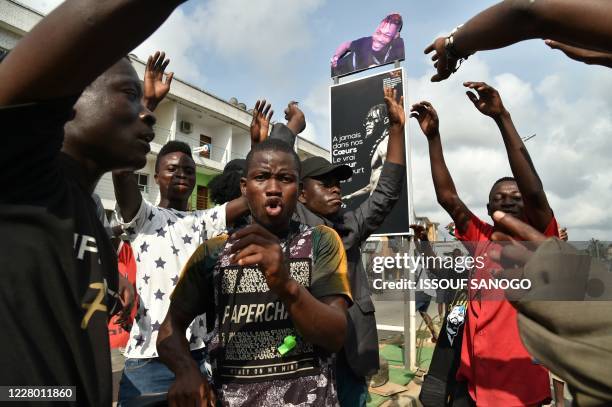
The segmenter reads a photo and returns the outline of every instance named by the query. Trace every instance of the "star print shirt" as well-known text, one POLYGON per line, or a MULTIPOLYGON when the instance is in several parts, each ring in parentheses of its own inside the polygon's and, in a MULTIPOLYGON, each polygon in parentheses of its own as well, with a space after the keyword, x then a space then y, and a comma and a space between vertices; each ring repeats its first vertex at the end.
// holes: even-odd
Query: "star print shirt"
MULTIPOLYGON (((157 207, 143 199, 137 215, 129 222, 123 222, 118 207, 116 211, 118 220, 130 239, 137 265, 136 284, 138 294, 140 298, 138 311, 133 324, 125 354, 129 358, 150 358, 157 357, 156 342, 159 328, 167 313, 170 302, 170 295, 178 282, 180 271, 197 247, 208 239, 222 233, 226 227, 225 205, 206 210, 190 211, 182 211, 157 207)), ((189 341, 191 350, 204 348, 207 329, 205 316, 199 316, 193 322, 186 332, 186 337, 189 341)))

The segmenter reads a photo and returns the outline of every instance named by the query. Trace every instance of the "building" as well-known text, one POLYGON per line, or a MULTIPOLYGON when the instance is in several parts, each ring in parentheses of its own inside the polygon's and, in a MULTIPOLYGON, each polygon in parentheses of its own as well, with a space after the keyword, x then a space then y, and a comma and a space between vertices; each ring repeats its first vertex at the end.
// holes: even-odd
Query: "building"
MULTIPOLYGON (((153 203, 159 203, 159 190, 154 180, 154 166, 157 154, 163 144, 171 140, 179 140, 188 143, 195 151, 193 156, 197 169, 196 186, 192 195, 190 204, 192 209, 201 209, 213 206, 208 197, 207 185, 214 176, 221 173, 226 163, 233 159, 244 158, 250 149, 250 140, 249 129, 251 121, 251 113, 246 110, 246 106, 233 98, 228 101, 224 100, 180 79, 180 71, 173 79, 171 92, 155 111, 157 122, 155 128, 155 137, 152 143, 146 166, 137 172, 139 185, 145 199, 153 203)), ((0 0, 0 49, 9 50, 45 15, 13 0, 0 0)), ((106 209, 111 211, 115 206, 115 198, 111 175, 107 173, 100 181, 96 189, 106 209)), ((313 156, 321 156, 329 158, 329 151, 299 136, 296 142, 296 150, 302 159, 313 156)), ((144 74, 145 62, 133 55, 129 56, 141 80, 144 74)))

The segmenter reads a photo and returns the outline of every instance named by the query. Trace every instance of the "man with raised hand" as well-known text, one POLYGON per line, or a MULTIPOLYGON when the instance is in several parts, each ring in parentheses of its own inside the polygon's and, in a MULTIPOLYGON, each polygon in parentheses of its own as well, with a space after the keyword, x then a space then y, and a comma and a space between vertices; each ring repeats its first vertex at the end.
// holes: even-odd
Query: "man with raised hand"
POLYGON ((388 110, 389 128, 387 158, 384 164, 376 187, 370 196, 354 211, 341 210, 342 199, 340 181, 352 177, 352 169, 346 165, 334 164, 320 157, 307 158, 302 164, 302 178, 303 186, 295 216, 303 223, 311 225, 327 225, 338 231, 347 254, 349 279, 354 302, 348 311, 348 326, 344 349, 339 353, 337 363, 339 400, 342 406, 364 406, 367 398, 367 388, 366 377, 375 374, 379 368, 378 338, 370 285, 361 261, 360 245, 378 229, 399 199, 406 175, 404 137, 405 114, 403 107, 403 97, 398 101, 396 91, 387 87, 384 91, 384 100, 388 110))
POLYGON ((539 38, 546 39, 546 44, 554 49, 559 49, 572 59, 590 64, 596 64, 612 67, 612 8, 607 0, 505 0, 479 13, 464 24, 457 27, 449 36, 437 38, 423 51, 427 54, 433 51, 432 61, 438 72, 430 79, 435 82, 444 80, 457 70, 457 64, 476 52, 481 51, 502 48, 524 40, 539 38))
MULTIPOLYGON (((550 399, 548 372, 534 361, 520 341, 516 319, 516 311, 503 297, 495 299, 481 299, 474 296, 478 294, 471 290, 462 346, 461 362, 456 379, 468 386, 459 386, 455 399, 472 404, 487 406, 505 405, 510 406, 537 405, 550 399)), ((541 182, 525 147, 497 91, 483 82, 467 82, 463 85, 476 92, 467 91, 468 98, 480 112, 494 119, 501 132, 514 178, 504 177, 495 182, 490 191, 487 207, 490 216, 496 211, 502 211, 523 219, 548 236, 556 236, 558 228, 541 182)), ((421 102, 412 106, 412 111, 428 141, 432 175, 438 201, 456 223, 455 236, 466 244, 473 257, 485 259, 483 268, 474 270, 473 279, 488 280, 492 278, 491 271, 500 267, 485 254, 493 245, 491 237, 494 232, 504 228, 495 221, 493 225, 487 224, 471 212, 459 197, 443 156, 437 113, 429 102, 421 102)), ((495 296, 495 292, 490 292, 486 295, 495 296)))
POLYGON ((291 146, 281 140, 269 139, 254 146, 247 156, 246 175, 241 182, 241 189, 248 202, 253 222, 229 236, 225 235, 209 240, 200 246, 188 262, 172 295, 169 312, 161 327, 157 345, 162 359, 178 376, 168 395, 171 405, 214 405, 215 396, 225 405, 239 406, 266 405, 276 406, 289 405, 334 406, 337 402, 332 353, 342 349, 346 330, 346 310, 351 301, 346 269, 346 257, 339 237, 335 231, 325 226, 310 227, 291 220, 297 201, 300 184, 300 161, 291 146), (190 356, 184 331, 194 318, 203 313, 216 322, 209 348, 213 365, 216 396, 190 356))
MULTIPOLYGON (((189 144, 173 140, 165 144, 158 153, 155 165, 155 179, 160 191, 160 203, 156 206, 143 199, 133 172, 113 172, 113 179, 117 201, 117 219, 130 239, 137 265, 136 287, 140 300, 136 320, 132 327, 125 355, 127 357, 119 391, 119 402, 124 403, 142 394, 166 392, 174 380, 174 375, 159 359, 155 344, 158 332, 170 304, 170 295, 178 281, 180 271, 188 258, 203 241, 224 231, 226 227, 226 218, 231 221, 248 210, 245 200, 241 198, 211 209, 189 211, 189 201, 196 182, 196 167, 189 144)), ((164 53, 157 52, 148 58, 144 78, 144 103, 151 109, 155 109, 169 91, 173 74, 169 73, 164 82, 164 72, 169 62, 164 53)), ((193 357, 197 362, 202 372, 206 373, 205 339, 207 332, 207 320, 198 316, 186 331, 193 357)))
POLYGON ((0 179, 5 189, 0 198, 0 228, 3 239, 0 260, 2 267, 0 286, 0 320, 7 333, 0 341, 0 384, 13 386, 36 385, 77 387, 71 391, 78 406, 111 406, 111 370, 107 327, 108 315, 117 308, 117 258, 97 214, 91 195, 100 177, 106 172, 116 169, 137 169, 144 166, 153 132, 154 117, 141 101, 142 89, 136 73, 125 55, 153 32, 182 1, 160 0, 122 0, 102 2, 95 0, 67 0, 49 14, 26 35, 0 64, 0 115, 6 136, 0 179))

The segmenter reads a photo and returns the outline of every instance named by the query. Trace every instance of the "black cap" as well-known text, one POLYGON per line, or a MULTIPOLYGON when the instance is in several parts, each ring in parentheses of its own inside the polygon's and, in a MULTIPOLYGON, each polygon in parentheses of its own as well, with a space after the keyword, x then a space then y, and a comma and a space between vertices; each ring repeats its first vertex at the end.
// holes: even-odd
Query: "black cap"
POLYGON ((349 178, 353 175, 352 169, 348 165, 342 164, 332 164, 327 160, 318 156, 308 158, 301 163, 301 178, 303 179, 309 177, 316 177, 331 173, 335 173, 339 180, 345 180, 349 178))

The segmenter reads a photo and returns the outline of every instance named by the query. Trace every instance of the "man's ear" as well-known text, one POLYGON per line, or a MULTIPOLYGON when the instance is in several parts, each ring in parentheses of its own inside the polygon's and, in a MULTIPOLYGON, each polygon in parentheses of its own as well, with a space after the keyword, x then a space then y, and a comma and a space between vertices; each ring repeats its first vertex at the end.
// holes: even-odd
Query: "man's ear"
POLYGON ((241 193, 243 197, 246 197, 246 181, 247 181, 245 177, 241 177, 240 181, 240 185, 241 193))
POLYGON ((298 201, 305 205, 307 202, 306 195, 304 187, 304 184, 301 182, 300 181, 299 188, 298 201))
POLYGON ((158 175, 157 171, 154 175, 154 179, 157 185, 159 185, 158 175))
POLYGON ((488 215, 492 217, 493 213, 492 209, 491 211, 490 203, 487 203, 486 208, 487 206, 487 211, 488 215))

